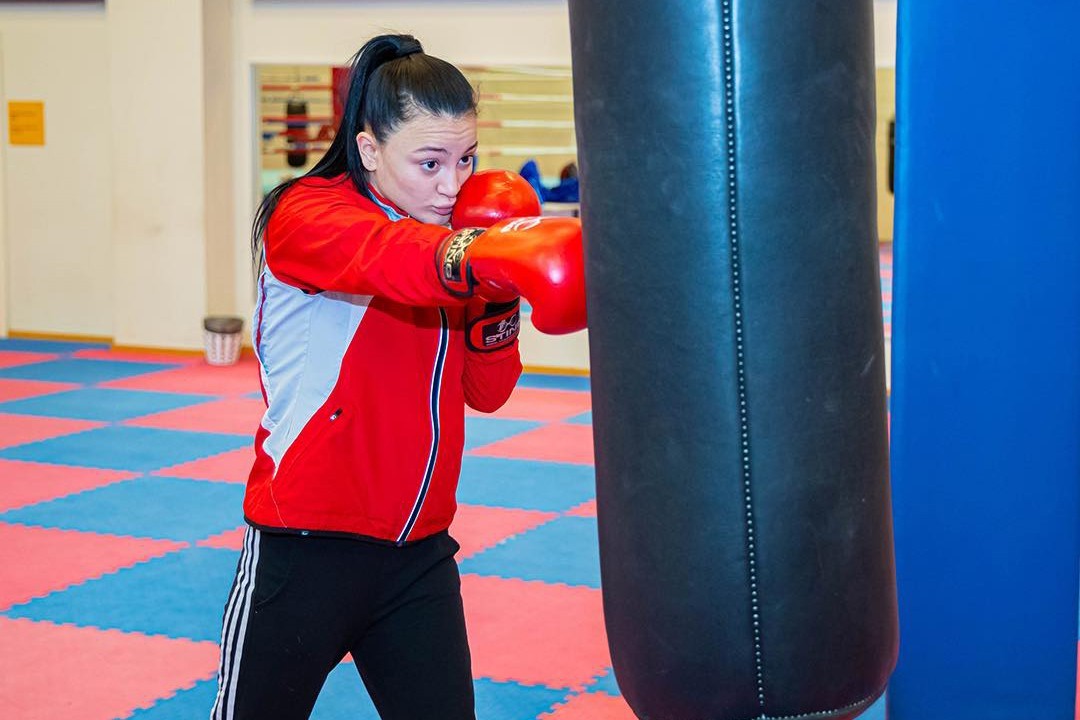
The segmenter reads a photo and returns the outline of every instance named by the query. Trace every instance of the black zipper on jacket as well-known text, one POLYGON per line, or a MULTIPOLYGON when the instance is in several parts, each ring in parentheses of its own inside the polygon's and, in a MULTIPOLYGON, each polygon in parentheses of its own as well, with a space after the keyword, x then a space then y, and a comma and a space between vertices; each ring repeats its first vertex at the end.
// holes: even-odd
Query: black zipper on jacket
POLYGON ((423 478, 418 495, 408 519, 396 541, 399 546, 405 543, 417 520, 429 489, 435 466, 440 438, 439 405, 441 386, 449 340, 449 331, 447 315, 443 308, 439 308, 440 322, 440 335, 431 384, 430 403, 430 412, 432 432, 432 442, 423 478))

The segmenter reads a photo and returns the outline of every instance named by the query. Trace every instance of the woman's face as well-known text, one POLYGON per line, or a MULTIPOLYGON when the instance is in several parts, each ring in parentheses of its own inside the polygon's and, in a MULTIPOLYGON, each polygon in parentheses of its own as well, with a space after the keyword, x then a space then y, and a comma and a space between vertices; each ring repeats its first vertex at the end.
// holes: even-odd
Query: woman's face
POLYGON ((436 116, 420 112, 401 125, 380 144, 369 131, 361 132, 356 139, 370 185, 381 195, 416 220, 428 223, 447 225, 460 187, 473 171, 473 159, 477 146, 476 116, 472 113, 456 117, 436 116))

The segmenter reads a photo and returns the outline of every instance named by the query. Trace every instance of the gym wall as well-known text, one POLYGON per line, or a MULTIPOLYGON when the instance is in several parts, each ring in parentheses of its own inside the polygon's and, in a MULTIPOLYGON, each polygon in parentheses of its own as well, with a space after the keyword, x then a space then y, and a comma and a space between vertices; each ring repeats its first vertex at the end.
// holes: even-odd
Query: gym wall
MULTIPOLYGON (((3 136, 0 154, 0 331, 107 338, 128 346, 198 349, 201 345, 201 318, 211 312, 251 317, 253 286, 248 246, 250 220, 259 195, 254 68, 261 64, 343 65, 367 36, 388 31, 413 32, 429 51, 463 66, 569 66, 570 58, 566 0, 479 0, 467 2, 286 2, 282 0, 206 0, 181 4, 160 0, 111 0, 107 2, 0 4, 0 65, 3 136), (7 103, 11 100, 39 100, 45 103, 46 140, 41 147, 11 146, 7 140, 7 103)), ((526 336, 526 364, 583 368, 582 342, 526 336)), ((878 65, 889 65, 894 52, 895 0, 879 0, 878 65)))

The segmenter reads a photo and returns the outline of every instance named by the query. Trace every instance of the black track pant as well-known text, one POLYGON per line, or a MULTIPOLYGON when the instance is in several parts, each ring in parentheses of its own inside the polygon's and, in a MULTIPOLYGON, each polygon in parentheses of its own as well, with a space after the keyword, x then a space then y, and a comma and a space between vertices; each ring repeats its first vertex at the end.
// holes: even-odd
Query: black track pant
POLYGON ((475 719, 471 669, 456 561, 457 543, 445 532, 402 548, 350 539, 273 534, 249 528, 233 586, 224 613, 218 693, 210 720, 286 720, 308 718, 327 675, 349 651, 368 691, 383 720, 416 720, 422 718, 475 719))

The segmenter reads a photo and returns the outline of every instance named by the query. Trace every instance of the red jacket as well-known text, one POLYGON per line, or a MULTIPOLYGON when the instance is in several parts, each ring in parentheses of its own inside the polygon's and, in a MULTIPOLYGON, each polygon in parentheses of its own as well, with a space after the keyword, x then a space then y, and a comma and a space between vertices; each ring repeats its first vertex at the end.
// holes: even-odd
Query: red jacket
POLYGON ((260 276, 253 334, 267 409, 255 439, 256 458, 248 479, 244 508, 247 521, 257 527, 305 533, 343 533, 402 544, 446 529, 453 518, 464 436, 464 404, 489 413, 504 404, 522 371, 517 344, 486 354, 467 349, 464 337, 466 302, 447 293, 437 273, 436 248, 450 230, 408 219, 392 205, 363 197, 345 176, 334 180, 307 178, 289 188, 274 211, 264 237, 266 266, 260 276))

